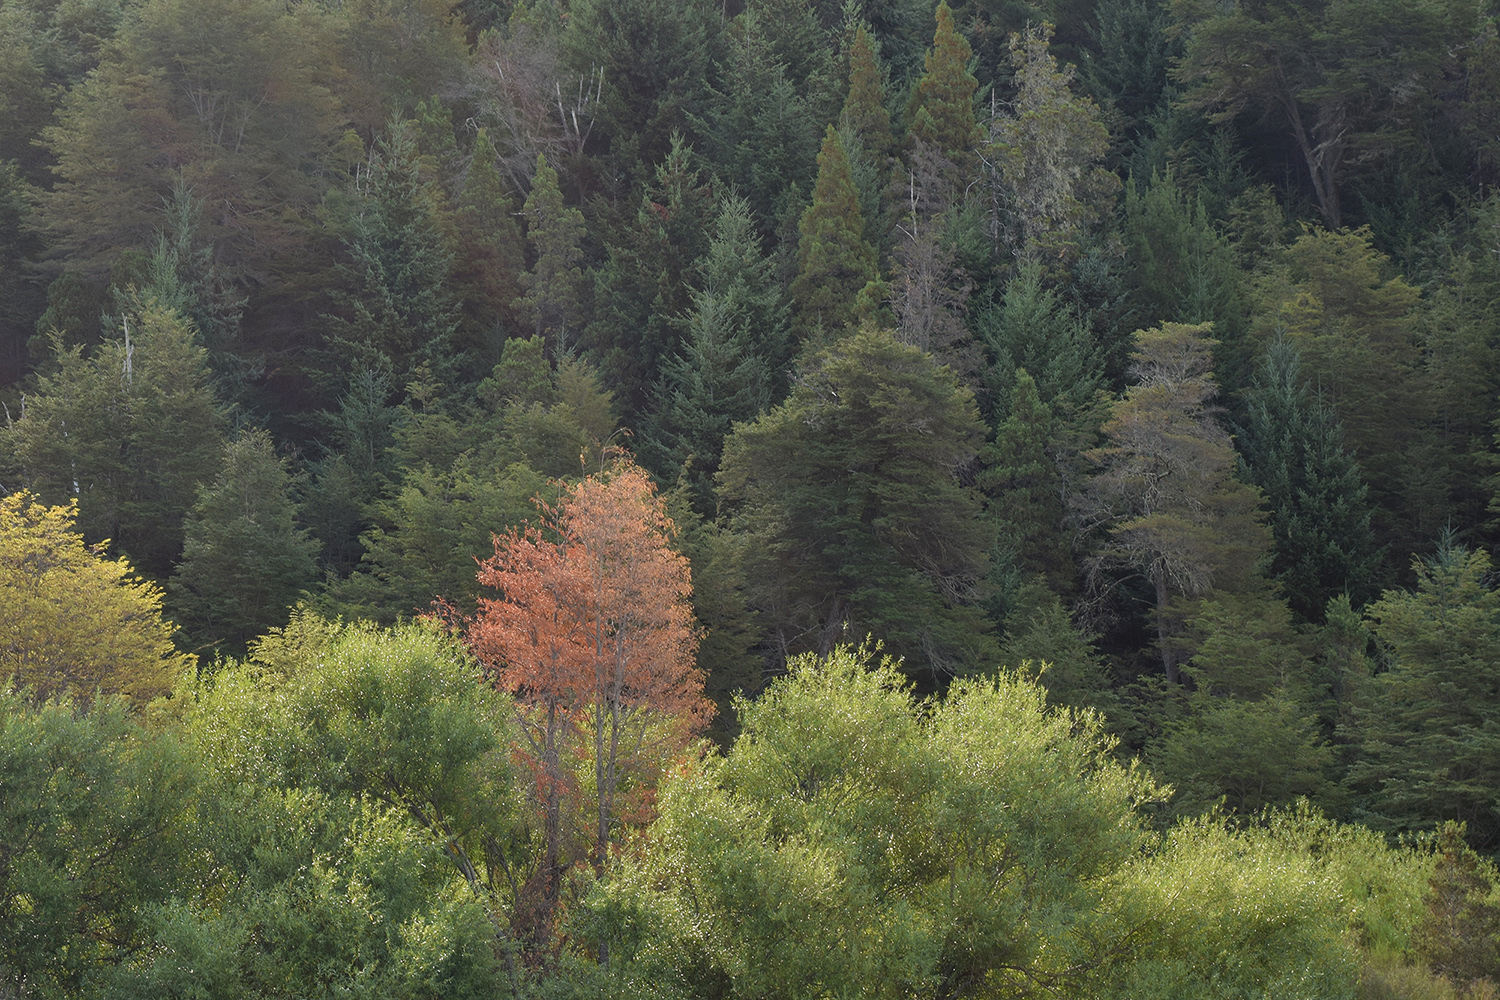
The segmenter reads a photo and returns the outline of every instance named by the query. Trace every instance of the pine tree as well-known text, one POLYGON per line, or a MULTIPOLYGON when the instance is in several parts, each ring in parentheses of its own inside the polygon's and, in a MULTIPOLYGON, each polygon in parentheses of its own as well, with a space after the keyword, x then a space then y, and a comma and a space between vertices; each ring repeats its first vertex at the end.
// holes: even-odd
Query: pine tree
POLYGON ((525 266, 525 243, 517 218, 514 201, 498 168, 499 156, 485 129, 479 129, 455 215, 456 239, 453 281, 462 302, 461 326, 463 343, 487 364, 498 360, 504 339, 524 326, 515 304, 520 295, 520 276, 525 266))
POLYGON ((974 98, 979 84, 967 66, 973 54, 968 41, 956 30, 951 11, 945 0, 940 0, 936 10, 936 25, 932 46, 925 56, 924 69, 907 110, 909 137, 913 144, 925 146, 938 152, 955 167, 960 179, 971 176, 977 162, 976 149, 984 137, 975 117, 974 98))
POLYGON ((454 259, 439 218, 443 201, 424 178, 414 131, 406 122, 393 121, 378 147, 369 178, 358 193, 344 246, 349 260, 337 268, 344 284, 332 294, 339 311, 333 316, 330 340, 339 373, 354 368, 382 368, 391 370, 398 386, 404 386, 412 371, 423 362, 439 370, 452 369, 454 340, 460 309, 447 287, 454 259))
POLYGON ((1002 299, 976 310, 975 331, 989 354, 991 366, 985 377, 985 385, 998 418, 1003 416, 1021 368, 1030 373, 1041 401, 1058 409, 1065 418, 1086 408, 1103 382, 1103 359, 1090 328, 1057 293, 1045 285, 1043 268, 1037 260, 1022 261, 1017 275, 1006 285, 1002 299))
POLYGON ((996 427, 994 439, 984 456, 985 466, 977 481, 988 497, 988 513, 994 519, 1005 558, 996 560, 997 569, 1003 566, 1021 582, 1041 577, 1054 592, 1066 593, 1073 589, 1075 572, 1064 525, 1066 516, 1062 480, 1054 458, 1049 452, 1054 432, 1053 409, 1039 396, 1036 384, 1024 368, 1017 370, 1006 418, 996 427))
POLYGON ((290 496, 291 482, 283 460, 275 455, 270 435, 253 429, 225 446, 221 471, 213 482, 200 487, 198 499, 186 528, 183 555, 168 592, 175 619, 188 631, 194 644, 242 655, 250 640, 285 622, 288 611, 314 579, 316 544, 295 523, 296 508, 290 496))
POLYGON ((8 430, 24 484, 48 503, 78 502, 78 526, 90 543, 108 539, 144 573, 164 579, 181 552, 184 519, 196 499, 196 484, 210 480, 218 466, 223 416, 212 391, 207 352, 197 344, 192 326, 153 298, 136 299, 118 319, 119 339, 108 340, 87 357, 81 347, 66 348, 54 337, 55 370, 39 378, 20 418, 8 430))
POLYGON ((848 92, 840 117, 841 122, 852 128, 859 137, 868 155, 883 168, 896 149, 889 112, 886 107, 883 89, 883 72, 875 44, 862 23, 856 30, 849 54, 849 83, 848 92))
POLYGON ((545 337, 555 357, 567 355, 572 350, 583 308, 585 278, 580 267, 582 258, 581 243, 585 228, 582 214, 578 209, 565 207, 555 171, 549 165, 544 154, 538 154, 536 170, 523 212, 527 221, 527 240, 533 265, 520 277, 525 294, 517 303, 531 317, 536 335, 545 337))
POLYGON ((858 195, 853 186, 848 159, 834 127, 828 126, 818 159, 819 169, 813 202, 802 215, 798 253, 798 274, 790 289, 796 310, 796 329, 805 338, 819 330, 834 336, 844 331, 854 321, 857 296, 868 284, 879 280, 875 251, 865 239, 858 195))
POLYGON ((1236 437, 1247 479, 1263 491, 1273 539, 1273 561, 1269 570, 1294 610, 1306 621, 1320 621, 1329 600, 1343 592, 1359 607, 1371 596, 1381 558, 1374 544, 1366 485, 1353 456, 1344 450, 1341 424, 1321 398, 1313 398, 1301 375, 1299 352, 1283 339, 1270 345, 1247 395, 1246 417, 1236 437))
POLYGON ((1443 540, 1433 557, 1413 561, 1418 583, 1415 592, 1388 591, 1366 610, 1367 623, 1390 651, 1391 669, 1375 677, 1376 693, 1368 710, 1357 719, 1362 752, 1351 767, 1347 780, 1382 827, 1401 830, 1420 829, 1445 818, 1467 823, 1470 842, 1480 851, 1491 851, 1500 838, 1500 704, 1500 592, 1491 588, 1489 556, 1458 546, 1451 537, 1443 540))
POLYGON ((1012 240, 1013 250, 1053 262, 1073 257, 1087 228, 1110 209, 1119 181, 1100 164, 1109 146, 1108 132, 1094 101, 1071 93, 1072 70, 1060 71, 1048 48, 1053 27, 1044 23, 1011 37, 1010 48, 1017 93, 1016 100, 992 121, 987 143, 1006 200, 1017 224, 1012 240))

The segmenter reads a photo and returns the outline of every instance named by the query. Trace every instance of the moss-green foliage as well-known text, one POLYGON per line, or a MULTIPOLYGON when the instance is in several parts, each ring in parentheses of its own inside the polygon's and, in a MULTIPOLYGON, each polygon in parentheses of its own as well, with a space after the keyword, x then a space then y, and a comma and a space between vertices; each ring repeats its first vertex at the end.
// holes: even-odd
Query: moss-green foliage
POLYGON ((854 186, 849 161, 835 128, 828 126, 818 160, 818 175, 812 203, 801 216, 797 276, 790 289, 795 308, 794 325, 804 339, 821 331, 834 338, 845 331, 854 321, 857 297, 869 282, 879 281, 875 251, 865 237, 858 193, 854 186))
POLYGON ((984 435, 972 397, 949 370, 883 331, 865 330, 844 338, 805 363, 789 400, 752 423, 739 425, 727 442, 718 480, 722 499, 735 516, 733 526, 747 537, 746 570, 752 605, 762 613, 774 661, 794 652, 831 650, 838 643, 872 632, 906 660, 907 669, 937 685, 947 676, 971 672, 995 662, 992 628, 978 608, 994 529, 982 516, 978 491, 960 480, 957 471, 977 454, 984 435))

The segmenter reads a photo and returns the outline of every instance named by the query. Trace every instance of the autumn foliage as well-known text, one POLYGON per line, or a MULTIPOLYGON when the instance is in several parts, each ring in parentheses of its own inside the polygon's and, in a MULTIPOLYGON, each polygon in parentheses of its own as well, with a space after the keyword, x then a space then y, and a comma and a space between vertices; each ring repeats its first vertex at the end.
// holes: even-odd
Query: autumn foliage
POLYGON ((691 588, 688 561, 669 547, 675 528, 645 471, 625 462, 604 475, 588 477, 565 492, 555 505, 540 504, 540 521, 495 537, 495 554, 480 563, 479 582, 500 592, 497 598, 482 598, 467 631, 469 644, 502 689, 515 694, 526 744, 522 754, 534 767, 546 825, 547 854, 539 871, 541 896, 554 898, 561 865, 562 805, 575 789, 568 763, 578 757, 593 757, 594 777, 590 806, 597 806, 593 861, 604 866, 623 777, 648 777, 658 762, 680 750, 713 714, 695 659, 697 636, 690 602, 691 588))

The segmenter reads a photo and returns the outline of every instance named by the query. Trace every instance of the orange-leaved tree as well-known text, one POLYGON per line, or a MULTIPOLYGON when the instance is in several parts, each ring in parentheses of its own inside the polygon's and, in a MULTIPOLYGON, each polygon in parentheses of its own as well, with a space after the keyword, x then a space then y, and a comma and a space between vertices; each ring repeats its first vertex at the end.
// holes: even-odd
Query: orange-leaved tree
POLYGON ((712 713, 695 660, 697 636, 690 603, 691 589, 688 561, 670 547, 675 529, 652 482, 643 470, 627 460, 566 490, 554 506, 539 502, 540 522, 495 537, 495 554, 480 563, 479 582, 500 592, 499 598, 482 598, 467 631, 471 647, 503 689, 514 692, 544 808, 546 851, 541 870, 545 918, 555 899, 560 871, 561 801, 569 785, 562 755, 572 737, 586 735, 592 741, 597 815, 594 863, 603 872, 622 778, 644 760, 681 749, 712 713))

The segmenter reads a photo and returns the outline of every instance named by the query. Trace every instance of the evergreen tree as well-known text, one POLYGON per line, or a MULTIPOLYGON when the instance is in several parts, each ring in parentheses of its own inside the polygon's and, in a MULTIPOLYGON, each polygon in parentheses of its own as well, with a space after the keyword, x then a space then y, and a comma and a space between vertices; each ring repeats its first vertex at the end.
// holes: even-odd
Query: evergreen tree
POLYGON ((1214 590, 1242 591, 1254 587, 1256 567, 1268 543, 1256 490, 1234 479, 1235 458, 1232 446, 1210 402, 1216 392, 1211 370, 1209 327, 1169 324, 1139 333, 1133 373, 1138 381, 1115 406, 1102 430, 1108 443, 1085 454, 1099 469, 1076 499, 1085 527, 1105 528, 1109 537, 1092 567, 1095 574, 1112 563, 1131 566, 1144 574, 1153 591, 1158 650, 1167 680, 1176 682, 1182 653, 1180 598, 1199 599, 1214 590))
POLYGON ((1056 408, 1065 420, 1088 407, 1103 383, 1103 359, 1090 329, 1057 292, 1046 287, 1044 271, 1039 261, 1023 261, 1016 276, 1006 285, 1002 299, 976 309, 975 329, 992 362, 985 376, 985 387, 997 418, 1002 420, 1022 368, 1030 373, 1041 402, 1056 408))
POLYGON ((442 371, 451 369, 460 308, 446 287, 454 260, 439 216, 443 204, 422 176, 415 134, 407 122, 393 121, 377 148, 368 180, 361 187, 344 241, 348 260, 337 267, 344 284, 332 294, 339 313, 331 317, 330 341, 339 372, 361 368, 390 369, 398 386, 404 386, 412 371, 421 363, 442 371))
POLYGON ((1356 719, 1362 749, 1346 778, 1379 826, 1412 831, 1446 819, 1467 823, 1469 840, 1479 851, 1491 851, 1500 840, 1500 699, 1500 592, 1491 588, 1489 556, 1460 547, 1449 536, 1431 558, 1414 561, 1418 584, 1414 592, 1388 591, 1367 610, 1367 622, 1390 653, 1391 669, 1375 677, 1376 691, 1371 706, 1356 719))
POLYGON ((1273 539, 1273 560, 1269 569, 1291 606, 1306 621, 1319 621, 1329 600, 1343 592, 1359 607, 1371 596, 1381 559, 1373 540, 1366 486, 1354 458, 1343 448, 1341 424, 1321 398, 1314 398, 1301 375, 1299 352, 1283 339, 1270 345, 1246 397, 1246 416, 1236 438, 1247 479, 1262 490, 1273 539))
POLYGON ((794 82, 785 63, 776 56, 775 47, 761 16, 754 8, 740 17, 729 40, 729 58, 722 71, 724 79, 714 93, 705 148, 718 174, 749 201, 761 230, 768 233, 801 209, 817 175, 818 129, 826 121, 794 82))
POLYGON ((39 378, 21 416, 8 431, 24 484, 48 503, 78 502, 78 527, 91 543, 108 539, 143 572, 164 579, 181 552, 184 519, 196 499, 197 484, 211 480, 219 462, 223 416, 212 392, 207 353, 197 342, 192 326, 153 298, 137 299, 118 321, 121 338, 108 340, 87 357, 81 347, 66 348, 54 337, 55 369, 39 378))
POLYGON ((971 177, 977 162, 976 150, 984 135, 975 118, 974 99, 979 84, 967 67, 973 54, 969 43, 955 28, 952 13, 945 0, 940 0, 936 10, 936 25, 932 46, 926 54, 923 73, 918 81, 907 110, 909 139, 913 145, 924 146, 941 154, 956 170, 959 178, 971 177))
POLYGON ((290 496, 291 481, 283 461, 275 455, 271 439, 264 431, 250 430, 225 446, 221 471, 213 482, 199 487, 198 501, 186 526, 183 556, 169 588, 169 602, 176 620, 189 632, 193 645, 242 654, 250 640, 285 622, 289 609, 314 580, 316 543, 295 525, 296 508, 290 496))
POLYGON ((802 215, 798 248, 798 274, 791 288, 797 330, 805 339, 819 329, 835 337, 854 322, 857 298, 869 283, 879 281, 875 252, 865 238, 858 196, 852 182, 849 162, 836 130, 829 125, 818 158, 819 171, 812 204, 802 215))
POLYGON ((461 293, 461 342, 485 365, 498 361, 504 340, 525 327, 516 301, 520 296, 520 276, 525 267, 525 243, 517 218, 514 201, 498 168, 499 156, 486 130, 480 129, 475 139, 472 155, 454 216, 456 235, 452 285, 461 293))
POLYGON ((1005 590, 1015 590, 1018 583, 1041 577, 1052 591, 1066 594, 1074 588, 1075 570, 1064 525, 1066 518, 1062 480, 1050 449, 1054 435, 1053 409, 1040 397, 1032 376, 1023 368, 1018 370, 1006 417, 996 428, 993 442, 986 452, 978 483, 988 497, 988 512, 995 521, 1002 557, 994 561, 995 568, 1013 575, 1013 581, 1005 590))
POLYGON ((651 409, 651 392, 681 338, 681 318, 689 311, 698 263, 708 248, 715 205, 714 189, 693 164, 693 153, 679 135, 674 134, 667 157, 657 168, 655 179, 644 191, 634 222, 609 247, 609 260, 595 273, 594 316, 586 334, 591 356, 600 365, 617 392, 621 406, 632 423, 651 409))
POLYGON ((1191 323, 1213 322, 1221 342, 1219 369, 1230 387, 1241 385, 1248 374, 1249 350, 1245 342, 1247 305, 1244 276, 1226 240, 1215 231, 1201 202, 1185 193, 1172 175, 1153 173, 1144 190, 1134 181, 1125 187, 1122 237, 1127 249, 1126 264, 1130 304, 1138 321, 1153 324, 1164 321, 1191 323))
POLYGON ((1015 67, 1015 101, 992 120, 986 146, 1013 223, 1010 242, 1014 252, 1057 263, 1075 257, 1082 239, 1095 220, 1109 211, 1119 183, 1114 175, 1099 165, 1108 149, 1108 134, 1097 106, 1090 99, 1071 93, 1072 70, 1060 71, 1048 48, 1053 28, 1046 23, 1010 37, 1011 60, 1015 67))
POLYGON ((862 23, 857 27, 848 57, 849 63, 848 93, 841 114, 841 122, 852 128, 859 137, 867 154, 883 169, 896 150, 889 112, 885 105, 884 74, 876 45, 862 23))
POLYGON ((581 243, 585 229, 582 213, 575 208, 565 207, 557 182, 557 174, 549 165, 544 154, 539 154, 530 192, 526 200, 523 213, 527 221, 526 239, 530 250, 531 266, 520 278, 525 294, 517 303, 530 318, 536 335, 545 337, 555 357, 565 356, 572 351, 584 305, 585 277, 580 266, 582 258, 581 243))
POLYGON ((720 493, 747 535, 746 570, 751 599, 768 631, 772 663, 800 650, 821 650, 874 633, 892 654, 906 656, 906 670, 930 687, 993 663, 997 649, 979 607, 994 530, 982 517, 979 492, 958 477, 980 448, 984 431, 971 397, 951 372, 884 331, 864 330, 847 336, 805 362, 789 400, 752 423, 738 425, 727 442, 718 478, 720 493))

